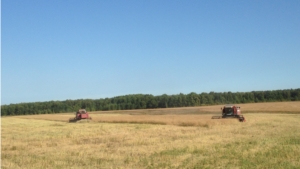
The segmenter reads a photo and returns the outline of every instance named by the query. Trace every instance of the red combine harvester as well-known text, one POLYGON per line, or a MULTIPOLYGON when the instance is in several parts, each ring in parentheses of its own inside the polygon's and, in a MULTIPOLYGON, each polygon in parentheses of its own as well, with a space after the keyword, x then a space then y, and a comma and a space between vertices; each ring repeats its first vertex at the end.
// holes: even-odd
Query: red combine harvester
POLYGON ((238 118, 240 122, 244 122, 246 121, 242 114, 241 113, 240 107, 238 107, 234 105, 225 105, 222 109, 221 107, 222 112, 222 116, 215 116, 211 117, 214 119, 225 118, 238 118))
POLYGON ((92 120, 92 118, 90 117, 88 112, 84 109, 80 109, 76 112, 76 116, 74 118, 70 118, 69 121, 70 122, 76 122, 84 120, 87 121, 92 120))

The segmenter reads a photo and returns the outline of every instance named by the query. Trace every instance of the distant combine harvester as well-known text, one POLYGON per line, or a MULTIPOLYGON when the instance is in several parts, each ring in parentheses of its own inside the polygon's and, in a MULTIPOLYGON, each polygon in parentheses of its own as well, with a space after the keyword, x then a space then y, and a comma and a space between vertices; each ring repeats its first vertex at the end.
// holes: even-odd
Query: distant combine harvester
POLYGON ((240 122, 245 122, 246 120, 244 116, 242 114, 241 116, 241 111, 240 107, 230 104, 228 104, 221 108, 222 114, 222 116, 213 116, 212 119, 229 118, 238 118, 240 122))
POLYGON ((70 122, 76 122, 87 121, 87 122, 93 119, 90 117, 88 112, 84 109, 80 109, 74 114, 76 114, 74 118, 70 118, 69 121, 70 122))

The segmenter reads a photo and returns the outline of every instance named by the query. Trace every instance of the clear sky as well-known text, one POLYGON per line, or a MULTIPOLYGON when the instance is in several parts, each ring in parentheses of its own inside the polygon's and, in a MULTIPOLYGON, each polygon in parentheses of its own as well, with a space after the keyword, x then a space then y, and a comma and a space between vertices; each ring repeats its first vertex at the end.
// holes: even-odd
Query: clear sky
POLYGON ((150 94, 157 95, 168 94, 213 92, 240 92, 300 88, 300 0, 213 0, 85 0, 2 0, 1 10, 1 104, 57 100, 78 99, 96 99, 131 94, 150 94))

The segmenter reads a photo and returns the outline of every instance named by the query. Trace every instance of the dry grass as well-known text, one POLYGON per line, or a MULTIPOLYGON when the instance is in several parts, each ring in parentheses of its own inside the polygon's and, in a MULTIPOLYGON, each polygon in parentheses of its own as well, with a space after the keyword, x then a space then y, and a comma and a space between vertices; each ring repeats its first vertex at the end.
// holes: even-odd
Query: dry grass
MULTIPOLYGON (((192 107, 179 108, 159 109, 125 110, 127 111, 104 111, 90 112, 94 122, 124 123, 132 123, 155 124, 175 125, 182 126, 204 126, 208 127, 217 124, 223 124, 232 123, 232 121, 236 121, 236 119, 221 119, 217 121, 212 119, 211 120, 212 115, 220 115, 221 112, 220 109, 223 105, 218 105, 214 106, 192 107)), ((296 102, 279 102, 267 103, 239 104, 244 114, 249 112, 256 113, 281 113, 300 114, 300 101, 296 102)), ((67 122, 70 118, 74 117, 74 113, 65 113, 63 114, 54 114, 22 116, 17 116, 20 118, 38 119, 47 120, 67 122)))
MULTIPOLYGON (((238 122, 237 119, 221 119, 217 120, 211 119, 213 115, 206 115, 208 114, 202 115, 166 115, 139 115, 117 114, 92 114, 92 118, 93 120, 89 123, 94 123, 98 122, 103 123, 128 123, 151 124, 168 125, 189 126, 204 126, 208 127, 214 125, 220 124, 224 125, 233 123, 234 122, 238 122)), ((54 121, 68 122, 69 117, 70 118, 74 116, 72 115, 65 115, 56 114, 52 115, 38 115, 22 116, 18 116, 18 118, 31 119, 47 120, 54 121)))
MULTIPOLYGON (((101 113, 110 114, 114 113, 121 114, 119 113, 126 114, 133 114, 131 115, 142 114, 160 115, 167 114, 205 114, 220 113, 220 108, 225 105, 216 105, 212 106, 208 106, 190 107, 186 107, 162 109, 151 109, 133 110, 111 111, 103 111, 93 112, 96 113, 101 113)), ((255 103, 237 104, 235 105, 240 106, 243 112, 256 112, 254 113, 261 112, 268 112, 273 113, 280 112, 289 113, 287 112, 296 113, 300 113, 300 101, 296 101, 292 102, 277 102, 255 103)))
MULTIPOLYGON (((234 119, 227 119, 211 120, 211 114, 206 114, 213 106, 204 108, 206 113, 194 114, 180 113, 179 110, 185 111, 187 109, 175 109, 179 111, 173 114, 169 112, 162 115, 152 115, 142 112, 131 115, 135 111, 117 112, 109 114, 93 113, 93 123, 66 123, 71 114, 48 115, 20 116, 2 118, 2 125, 1 168, 31 168, 151 168, 300 168, 300 127, 299 123, 300 119, 299 109, 290 108, 299 106, 299 102, 292 102, 294 107, 287 103, 285 107, 279 103, 273 103, 272 107, 281 107, 280 111, 294 112, 296 114, 280 114, 271 112, 258 111, 263 113, 246 113, 247 122, 241 123, 234 119), (152 125, 154 124, 167 124, 165 125, 152 125)), ((249 106, 249 110, 254 107, 250 105, 240 105, 244 110, 249 106)), ((195 108, 187 108, 188 111, 195 111, 195 108)), ((173 109, 163 111, 175 111, 173 109)), ((215 107, 219 110, 220 105, 215 107)))
POLYGON ((255 113, 259 112, 278 113, 278 112, 283 113, 299 113, 300 115, 300 101, 296 101, 294 102, 277 102, 261 103, 239 104, 239 106, 241 106, 242 111, 245 112, 255 112, 255 113))

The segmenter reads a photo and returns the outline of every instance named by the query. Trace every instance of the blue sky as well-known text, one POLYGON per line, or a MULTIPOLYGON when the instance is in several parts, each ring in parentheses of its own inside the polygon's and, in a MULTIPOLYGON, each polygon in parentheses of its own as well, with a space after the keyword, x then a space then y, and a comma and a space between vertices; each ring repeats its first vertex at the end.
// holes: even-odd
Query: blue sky
POLYGON ((300 88, 300 0, 279 1, 273 0, 253 0, 249 1, 231 0, 226 1, 190 0, 185 1, 177 0, 153 0, 149 1, 133 0, 124 1, 118 0, 27 0, 2 0, 1 11, 1 104, 72 99, 95 99, 130 94, 151 94, 155 95, 187 93, 194 92, 198 93, 214 91, 219 92, 245 92, 249 91, 300 88))

